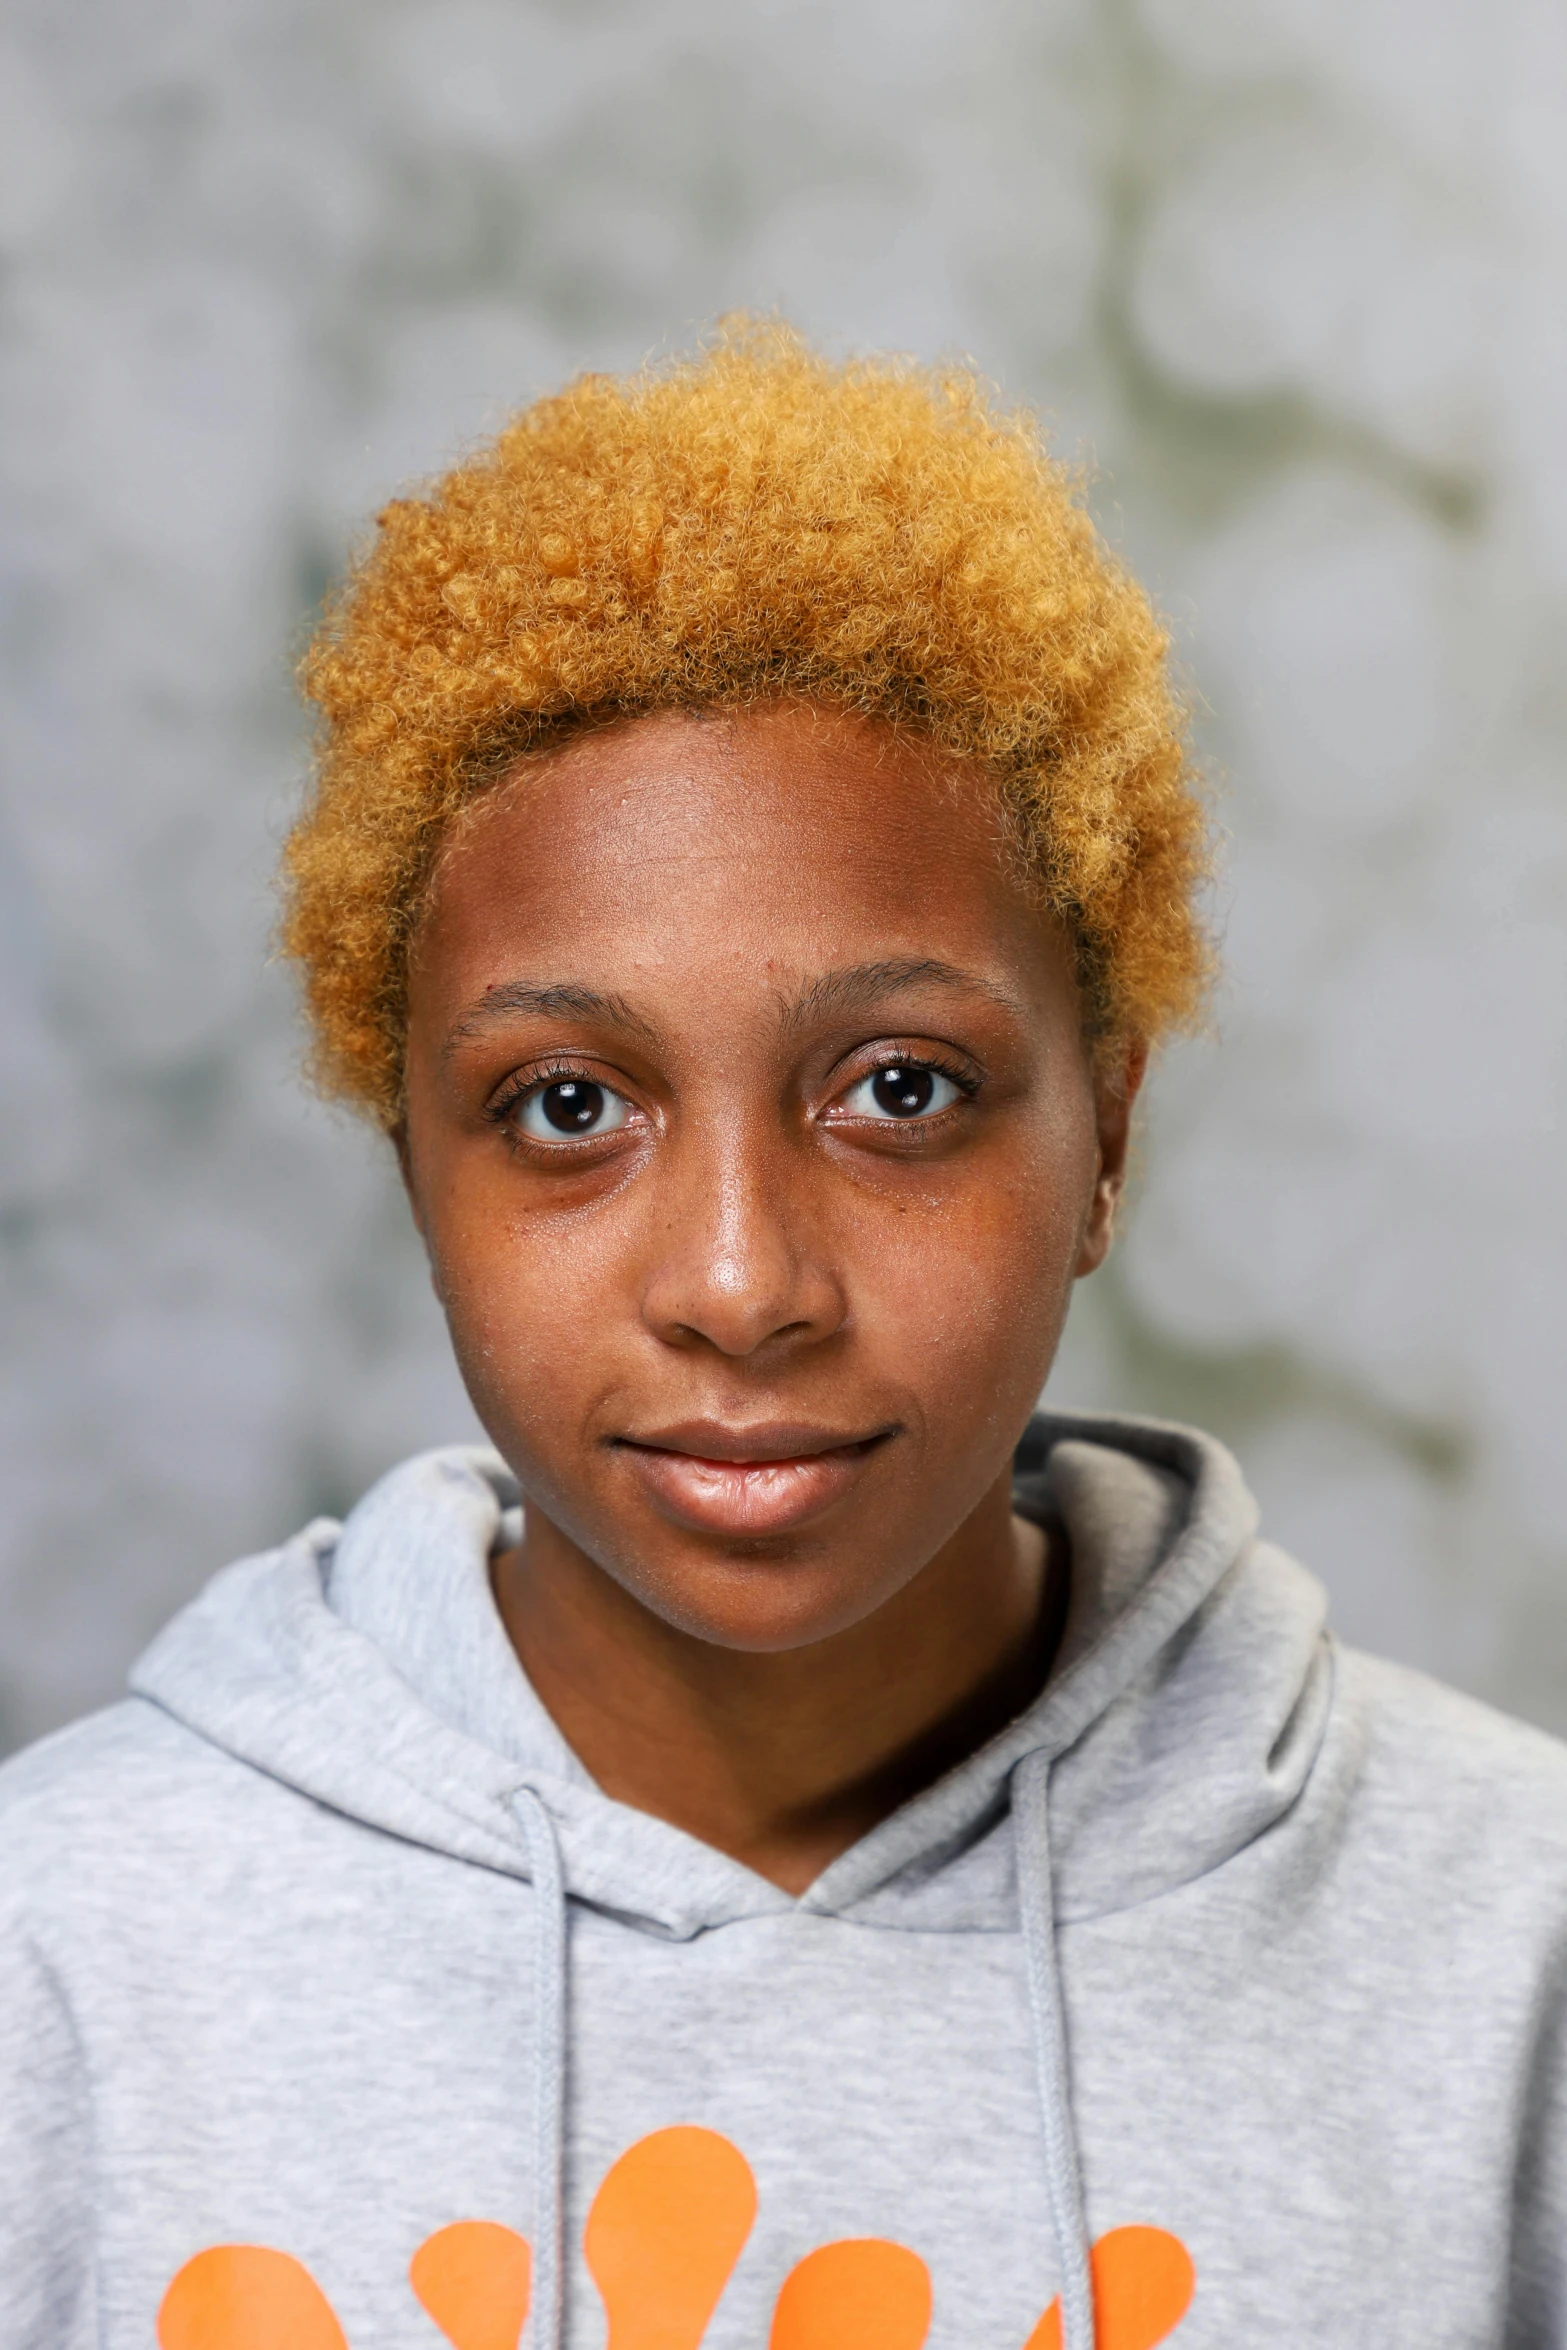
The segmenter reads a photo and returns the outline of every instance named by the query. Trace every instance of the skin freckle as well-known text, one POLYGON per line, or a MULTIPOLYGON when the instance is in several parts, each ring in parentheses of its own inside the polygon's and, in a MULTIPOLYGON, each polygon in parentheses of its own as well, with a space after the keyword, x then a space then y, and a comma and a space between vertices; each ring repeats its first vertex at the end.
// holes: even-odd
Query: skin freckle
POLYGON ((445 856, 411 959, 403 1167, 461 1366, 481 1417, 527 1494, 525 1542, 496 1566, 497 1600, 530 1676, 597 1780, 793 1882, 864 1825, 843 1808, 782 1850, 735 1795, 733 1768, 703 1773, 693 1719, 745 1705, 749 1737, 790 1743, 795 1799, 804 1722, 826 1787, 856 1783, 980 1689, 1014 1710, 1037 1684, 1050 1562, 1038 1533, 1010 1515, 1011 1451, 1050 1367, 1073 1283, 1108 1246, 1139 1064, 1107 1073, 1089 1047, 1070 944, 1012 873, 977 805, 992 788, 983 774, 874 724, 788 703, 702 726, 668 713, 589 735, 517 773, 445 856))

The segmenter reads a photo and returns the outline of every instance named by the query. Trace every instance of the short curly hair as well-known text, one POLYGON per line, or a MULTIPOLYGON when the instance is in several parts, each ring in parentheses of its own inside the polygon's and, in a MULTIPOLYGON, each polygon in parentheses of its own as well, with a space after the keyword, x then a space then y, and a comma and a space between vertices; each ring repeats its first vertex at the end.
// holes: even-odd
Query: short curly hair
POLYGON ((285 847, 283 950, 301 966, 318 1084, 393 1128, 401 1115, 408 951, 443 835, 460 809, 562 733, 670 707, 714 710, 801 696, 907 728, 990 772, 1042 902, 1069 925, 1096 1040, 1154 1040, 1198 1011, 1211 959, 1196 903, 1208 864, 1204 811, 1185 759, 1183 714, 1167 675, 1167 641, 1142 592, 1108 554, 1084 509, 1080 478, 1047 455, 1031 418, 1004 408, 972 371, 879 357, 830 362, 785 325, 726 321, 696 354, 622 379, 590 374, 520 412, 496 438, 421 494, 393 501, 329 607, 301 666, 302 689, 320 712, 314 790, 285 847))

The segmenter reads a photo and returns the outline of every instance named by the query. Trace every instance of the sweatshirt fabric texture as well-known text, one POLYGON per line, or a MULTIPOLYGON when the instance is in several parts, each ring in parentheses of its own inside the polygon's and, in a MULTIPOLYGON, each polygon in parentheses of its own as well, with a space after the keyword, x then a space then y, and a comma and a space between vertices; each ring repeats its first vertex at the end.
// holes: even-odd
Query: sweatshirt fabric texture
POLYGON ((493 1607, 486 1561, 517 1529, 515 1483, 491 1453, 448 1449, 394 1470, 348 1516, 222 1572, 143 1656, 126 1702, 35 1747, 0 1772, 0 2347, 22 2350, 654 2350, 1178 2350, 1567 2349, 1567 1748, 1411 1674, 1337 1645, 1317 1582, 1264 1540, 1235 1462, 1210 1438, 1156 1423, 1050 1417, 1033 1423, 1018 1457, 1018 1507, 1066 1528, 1073 1589, 1061 1657, 1038 1701, 989 1743, 833 1862, 800 1898, 596 1788, 529 1687, 493 1607))

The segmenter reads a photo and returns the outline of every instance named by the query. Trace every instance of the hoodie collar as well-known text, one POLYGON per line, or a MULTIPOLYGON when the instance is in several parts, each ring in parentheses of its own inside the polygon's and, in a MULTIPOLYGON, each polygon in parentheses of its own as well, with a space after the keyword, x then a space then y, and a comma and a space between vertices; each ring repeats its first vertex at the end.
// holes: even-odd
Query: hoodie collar
POLYGON ((548 1806, 572 1898, 674 1937, 790 1907, 897 1930, 1013 1930, 1018 1916, 1012 1838, 1000 1833, 1017 1762, 1039 1750, 1053 1758, 1056 1906, 1067 1917, 1129 1906, 1218 1865, 1280 1817, 1298 1796, 1323 1733, 1329 1670, 1319 1587, 1254 1537, 1256 1511, 1232 1457, 1212 1439, 1162 1423, 1041 1415, 1019 1449, 1019 1508, 1063 1523, 1072 1554, 1072 1599, 1058 1667, 1040 1698, 992 1741, 840 1856, 798 1901, 686 1833, 604 1796, 562 1738, 511 1650, 490 1591, 488 1559, 515 1532, 516 1482, 494 1453, 462 1447, 416 1457, 380 1481, 339 1527, 321 1520, 282 1550, 228 1569, 168 1627, 136 1666, 131 1686, 217 1746, 352 1818, 475 1864, 528 1874, 511 1799, 526 1785, 548 1806))

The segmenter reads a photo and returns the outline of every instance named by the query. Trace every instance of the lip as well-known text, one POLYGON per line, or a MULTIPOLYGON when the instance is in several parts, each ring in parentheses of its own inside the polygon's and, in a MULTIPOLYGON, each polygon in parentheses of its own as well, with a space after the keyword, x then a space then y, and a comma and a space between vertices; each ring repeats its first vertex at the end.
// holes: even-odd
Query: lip
POLYGON ((831 1509, 860 1481, 871 1458, 896 1431, 889 1427, 856 1434, 798 1422, 769 1422, 740 1427, 714 1421, 693 1421, 618 1440, 616 1448, 662 1514, 698 1531, 753 1538, 790 1531, 831 1509))

